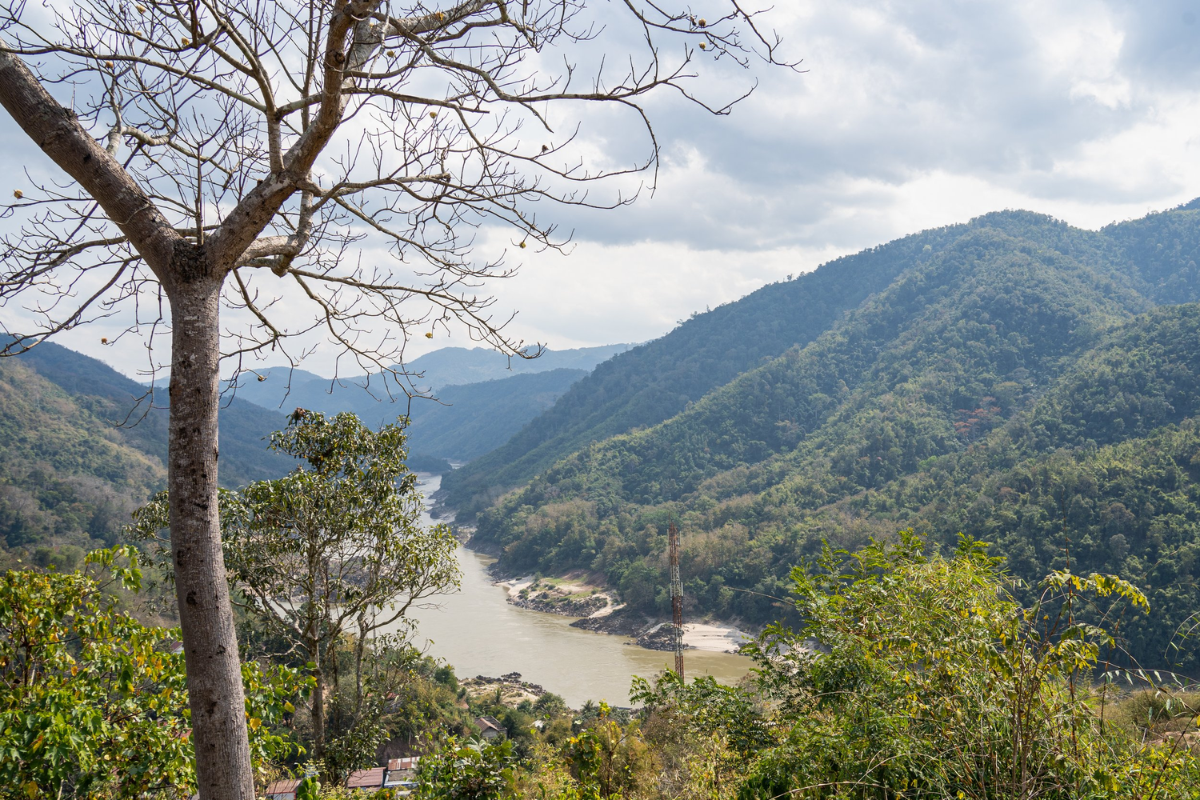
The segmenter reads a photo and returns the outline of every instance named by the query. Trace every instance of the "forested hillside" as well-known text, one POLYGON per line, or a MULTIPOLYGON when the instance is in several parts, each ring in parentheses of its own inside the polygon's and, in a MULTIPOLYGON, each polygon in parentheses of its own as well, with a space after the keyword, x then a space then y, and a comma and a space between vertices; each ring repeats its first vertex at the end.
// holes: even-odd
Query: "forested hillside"
MULTIPOLYGON (((112 545, 131 511, 166 484, 167 410, 143 397, 147 389, 98 361, 51 343, 44 343, 19 357, 0 359, 0 533, 2 549, 25 548, 42 560, 66 557, 65 565, 88 548, 112 545)), ((220 476, 223 486, 235 487, 257 479, 280 476, 292 468, 294 461, 267 450, 266 436, 287 424, 284 416, 235 399, 220 411, 220 476)), ((165 390, 154 397, 157 402, 165 401, 165 390)))
POLYGON ((1028 239, 1031 244, 1085 260, 1117 282, 1131 288, 1146 281, 1117 269, 1126 263, 1119 242, 1098 233, 1081 231, 1025 211, 984 216, 967 224, 926 231, 828 263, 792 281, 769 285, 737 301, 692 318, 665 336, 609 360, 576 385, 549 410, 502 447, 445 478, 444 499, 467 519, 511 488, 522 485, 560 459, 596 441, 667 420, 714 389, 792 348, 810 343, 874 294, 886 290, 898 276, 935 258, 971 231, 989 229, 1028 239))
POLYGON ((52 549, 60 550, 61 566, 72 568, 85 551, 103 543, 109 545, 134 508, 165 482, 165 471, 160 462, 124 442, 122 435, 101 421, 94 410, 17 359, 0 359, 0 538, 0 558, 11 567, 13 548, 30 548, 41 563, 52 563, 52 549))
MULTIPOLYGON (((1146 587, 1155 612, 1122 628, 1139 659, 1160 665, 1172 659, 1172 635, 1200 606, 1195 578, 1200 577, 1200 427, 1190 419, 1200 410, 1200 306, 1154 308, 1155 304, 1200 297, 1195 259, 1200 238, 1200 212, 1185 208, 1089 233, 1024 211, 995 214, 938 233, 937 246, 924 244, 884 287, 812 337, 717 389, 660 424, 582 447, 479 516, 478 539, 499 548, 509 569, 552 572, 581 567, 603 572, 636 608, 665 611, 665 522, 675 515, 684 528, 682 568, 691 611, 765 622, 777 613, 770 596, 784 596, 790 567, 818 551, 823 541, 850 548, 910 525, 947 544, 960 532, 993 542, 1014 573, 1030 585, 1070 558, 1076 569, 1118 572, 1146 587)), ((1194 647, 1183 650, 1188 668, 1200 666, 1194 647)))

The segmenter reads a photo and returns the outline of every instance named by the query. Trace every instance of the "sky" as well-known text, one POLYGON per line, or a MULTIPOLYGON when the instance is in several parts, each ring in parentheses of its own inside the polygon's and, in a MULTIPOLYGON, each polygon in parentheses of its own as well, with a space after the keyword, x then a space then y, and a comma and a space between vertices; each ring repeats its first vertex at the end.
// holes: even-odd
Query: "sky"
MULTIPOLYGON (((1192 2, 974 0, 909 2, 779 0, 762 20, 782 37, 784 57, 801 60, 800 71, 755 66, 749 71, 703 58, 696 83, 699 94, 722 101, 757 80, 756 91, 728 116, 714 117, 672 95, 656 97, 646 104, 661 146, 661 166, 654 192, 644 190, 633 206, 608 212, 571 208, 541 210, 574 234, 568 255, 512 250, 511 232, 485 228, 478 237, 482 248, 510 249, 509 262, 522 265, 517 277, 490 285, 499 315, 517 311, 508 333, 555 349, 654 339, 694 312, 734 300, 766 284, 810 271, 825 261, 921 230, 963 221, 993 210, 1023 207, 1090 229, 1177 205, 1200 194, 1200 9, 1192 2)), ((645 149, 627 118, 600 110, 582 116, 582 144, 612 164, 629 163, 645 149)), ((135 347, 126 356, 99 344, 100 327, 68 333, 58 340, 131 374, 145 364, 135 347)), ((0 117, 0 143, 10 153, 29 149, 11 120, 0 117)), ((408 356, 470 341, 439 332, 432 341, 419 337, 408 356)), ((332 353, 321 347, 304 368, 329 375, 332 353)))

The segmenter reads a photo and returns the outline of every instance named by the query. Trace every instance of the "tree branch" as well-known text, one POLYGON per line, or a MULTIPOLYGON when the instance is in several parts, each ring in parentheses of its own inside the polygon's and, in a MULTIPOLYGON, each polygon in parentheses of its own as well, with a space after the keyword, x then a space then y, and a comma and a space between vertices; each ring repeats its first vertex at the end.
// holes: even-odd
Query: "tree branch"
POLYGON ((168 284, 170 277, 167 268, 181 239, 155 205, 121 165, 82 128, 73 112, 59 105, 18 57, 0 48, 0 103, 51 160, 81 184, 136 248, 159 279, 168 284))

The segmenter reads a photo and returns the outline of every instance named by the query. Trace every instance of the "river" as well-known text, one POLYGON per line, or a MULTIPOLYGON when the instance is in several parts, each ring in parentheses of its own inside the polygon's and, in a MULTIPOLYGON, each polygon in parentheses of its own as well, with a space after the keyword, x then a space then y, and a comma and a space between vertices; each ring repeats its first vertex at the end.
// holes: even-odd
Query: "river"
MULTIPOLYGON (((570 706, 577 708, 589 699, 624 706, 629 705, 630 680, 633 675, 649 678, 673 664, 673 653, 648 650, 629 643, 627 638, 570 628, 571 618, 522 609, 507 603, 505 589, 493 585, 487 569, 494 559, 459 546, 456 552, 462 572, 461 591, 437 597, 412 614, 418 625, 413 644, 452 665, 460 678, 519 672, 523 678, 563 697, 570 706)), ((685 672, 688 676, 711 675, 721 682, 733 683, 746 674, 752 662, 734 654, 689 650, 685 652, 685 672)), ((440 477, 421 475, 421 489, 428 498, 440 486, 440 477)), ((433 524, 427 515, 422 522, 433 524)))

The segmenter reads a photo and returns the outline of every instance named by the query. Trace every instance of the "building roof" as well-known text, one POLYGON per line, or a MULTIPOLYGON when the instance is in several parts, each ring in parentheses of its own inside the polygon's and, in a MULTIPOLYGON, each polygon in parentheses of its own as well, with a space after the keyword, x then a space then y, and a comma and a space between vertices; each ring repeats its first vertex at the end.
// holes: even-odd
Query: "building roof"
POLYGON ((268 785, 265 792, 266 795, 281 794, 295 794, 302 779, 284 779, 275 781, 268 785))
POLYGON ((505 730, 504 729, 501 723, 493 717, 489 716, 483 716, 475 719, 475 724, 483 730, 483 731, 494 730, 498 732, 505 730))
POLYGON ((348 789, 377 789, 382 787, 384 783, 385 772, 385 768, 380 767, 356 771, 351 774, 346 785, 348 789))

